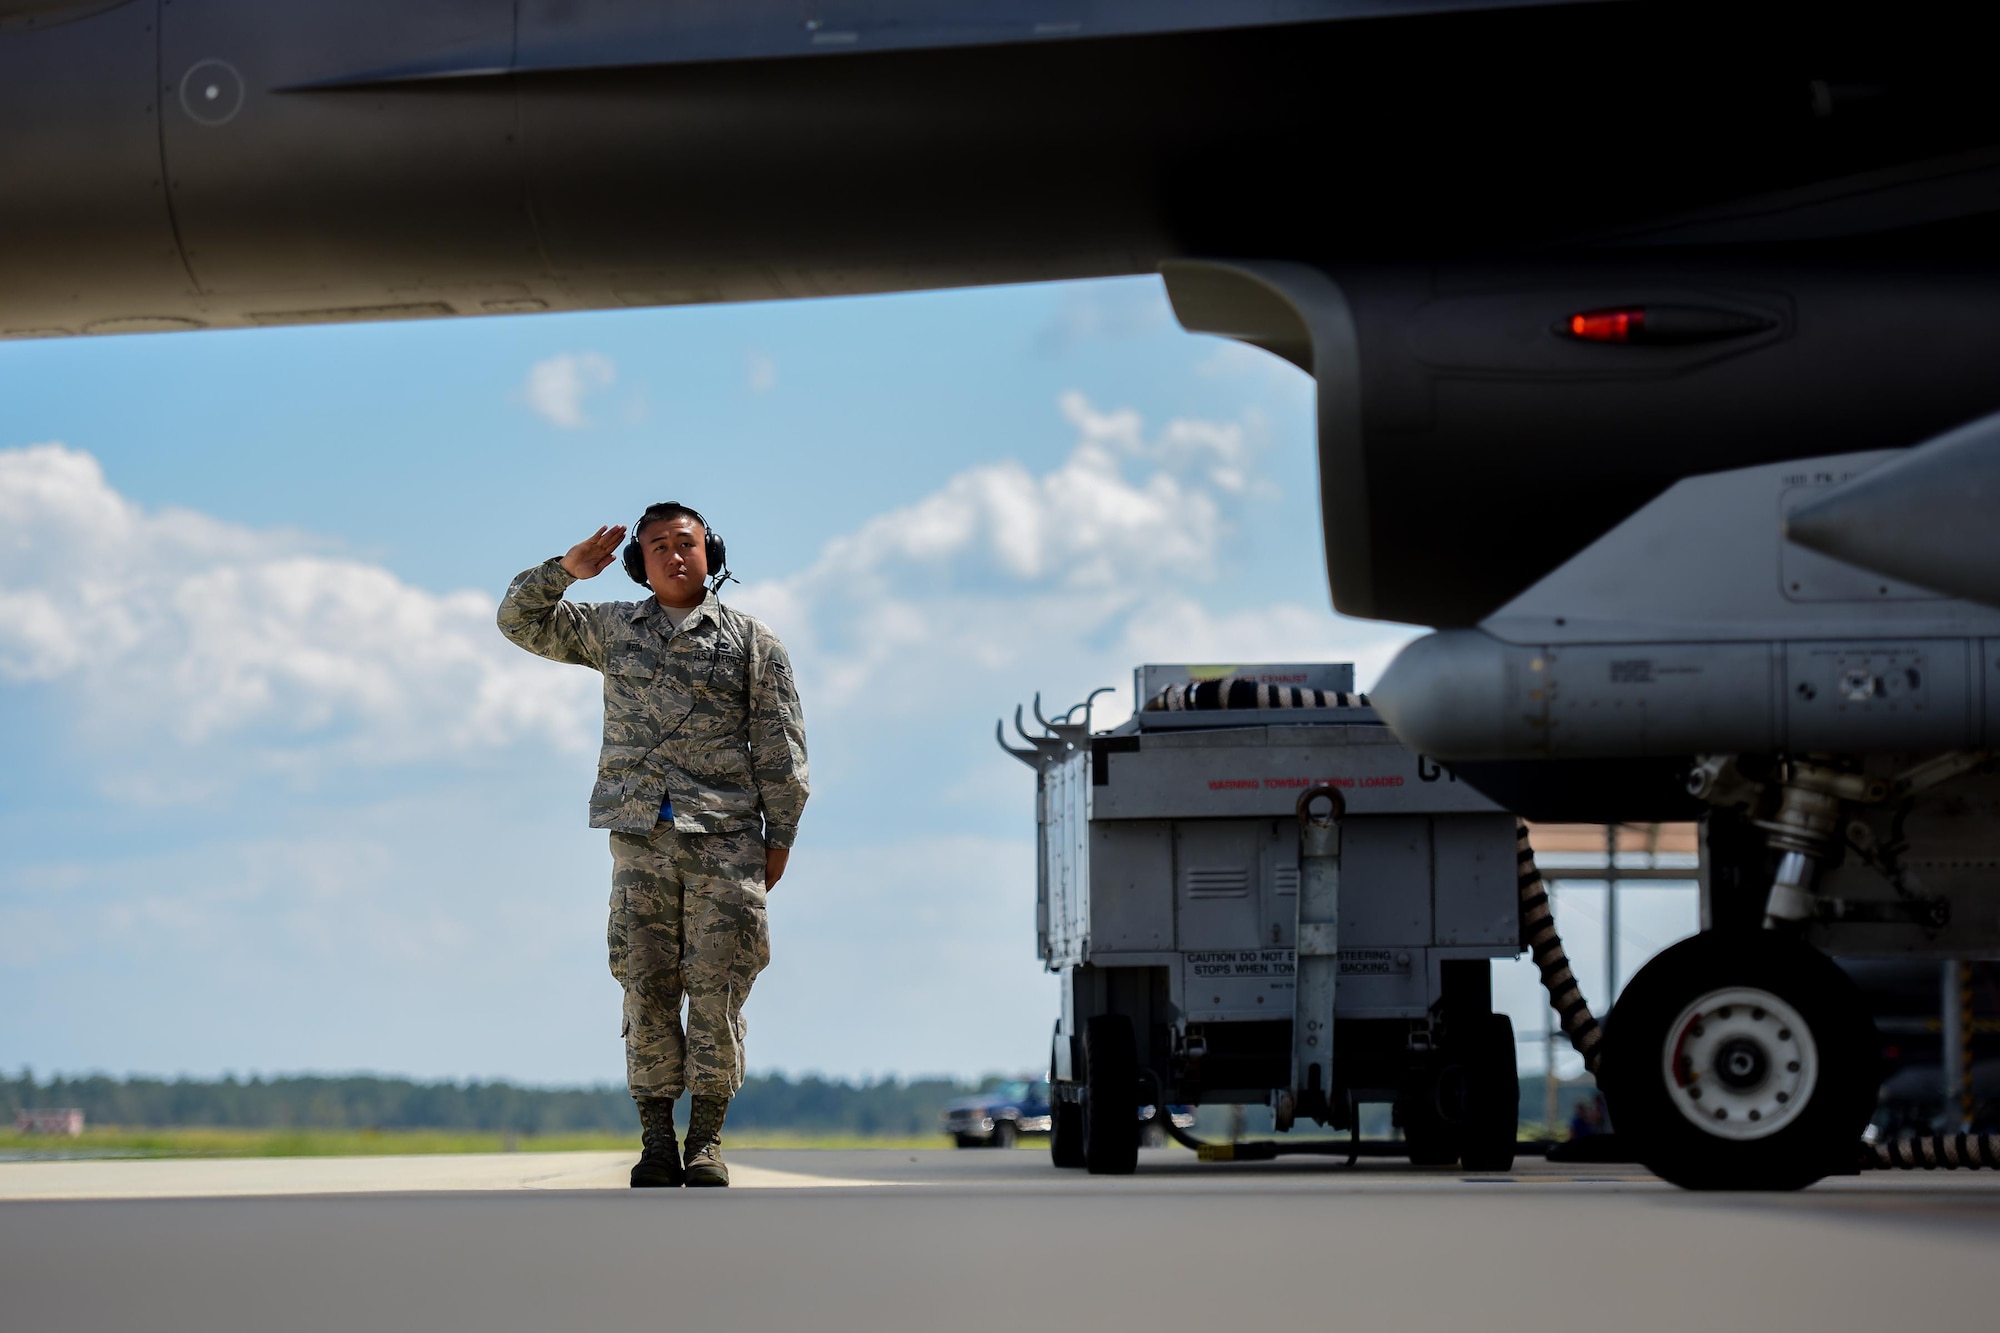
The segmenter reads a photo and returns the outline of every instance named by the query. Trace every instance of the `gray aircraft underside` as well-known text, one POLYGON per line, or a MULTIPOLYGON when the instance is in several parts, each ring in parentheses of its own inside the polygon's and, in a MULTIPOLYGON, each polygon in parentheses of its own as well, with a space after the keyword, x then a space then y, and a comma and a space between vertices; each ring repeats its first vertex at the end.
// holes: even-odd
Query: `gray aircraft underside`
MULTIPOLYGON (((1466 630, 1487 621, 1687 476, 1910 448, 1999 409, 2000 98, 1952 9, 1758 9, 1685 3, 1493 4, 1373 0, 193 0, 0 0, 0 336, 25 337, 514 313, 793 297, 1161 271, 1183 324, 1266 347, 1316 375, 1326 560, 1334 603, 1346 613, 1466 630)), ((1921 583, 1926 566, 1905 548, 1879 556, 1852 514, 1798 540, 1921 583)), ((1958 543, 1958 557, 1992 570, 2000 554, 1958 543)), ((1958 459, 1920 481, 1951 493, 1958 459)))

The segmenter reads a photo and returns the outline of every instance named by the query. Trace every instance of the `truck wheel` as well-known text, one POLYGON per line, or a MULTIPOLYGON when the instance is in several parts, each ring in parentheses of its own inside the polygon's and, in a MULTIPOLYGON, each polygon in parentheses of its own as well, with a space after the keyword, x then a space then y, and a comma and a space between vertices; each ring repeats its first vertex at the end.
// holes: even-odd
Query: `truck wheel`
POLYGON ((1092 1174, 1132 1174, 1136 1169, 1139 1138, 1137 1061, 1134 1035, 1130 1020, 1121 1015, 1098 1015, 1087 1020, 1084 1031, 1085 1095, 1083 1106, 1083 1153, 1087 1171, 1092 1174))
POLYGON ((1050 1065, 1050 1121, 1049 1142, 1052 1165, 1060 1169, 1075 1169, 1084 1167, 1082 1106, 1077 1102, 1065 1099, 1063 1093, 1075 1085, 1057 1079, 1056 1072, 1060 1066, 1056 1063, 1054 1042, 1064 1040, 1059 1031, 1052 1041, 1050 1065))
POLYGON ((1014 1121, 997 1118, 988 1143, 992 1148, 1012 1149, 1016 1142, 1017 1128, 1014 1121))
POLYGON ((1083 1144, 1083 1109, 1079 1102, 1060 1100, 1060 1088, 1070 1085, 1051 1085, 1051 1103, 1050 1154, 1054 1167, 1070 1169, 1084 1167, 1083 1144))
POLYGON ((1451 1166, 1459 1162, 1461 1127, 1451 1118, 1460 1116, 1455 1108, 1464 1102, 1460 1067, 1433 1061, 1411 1072, 1395 1103, 1395 1124, 1402 1130, 1408 1159, 1414 1166, 1451 1166))
POLYGON ((1466 1091, 1465 1122, 1461 1138, 1460 1159, 1465 1170, 1480 1172, 1506 1172, 1513 1166, 1518 1129, 1520 1088, 1513 1028, 1507 1015, 1485 1014, 1481 1018, 1458 1053, 1463 1065, 1466 1091))
POLYGON ((1875 1104, 1879 1039, 1858 987, 1831 960, 1803 942, 1775 932, 1706 933, 1681 942, 1657 956, 1631 980, 1606 1023, 1599 1079, 1620 1140, 1631 1139, 1638 1160, 1671 1183, 1693 1189, 1797 1189, 1850 1166, 1875 1104))
POLYGON ((1422 1126, 1413 1125, 1405 1128, 1405 1139, 1408 1159, 1414 1166, 1453 1166, 1459 1161, 1459 1150, 1455 1139, 1441 1126, 1433 1124, 1422 1126))

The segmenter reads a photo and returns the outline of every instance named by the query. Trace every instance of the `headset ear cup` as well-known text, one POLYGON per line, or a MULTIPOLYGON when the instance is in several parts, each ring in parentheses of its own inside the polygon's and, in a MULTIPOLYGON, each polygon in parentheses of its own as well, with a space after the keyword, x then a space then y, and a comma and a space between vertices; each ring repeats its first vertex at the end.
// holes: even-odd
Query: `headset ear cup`
POLYGON ((622 561, 624 570, 632 580, 642 586, 649 586, 645 575, 642 550, 636 539, 628 542, 622 553, 622 561))
POLYGON ((711 531, 706 533, 705 542, 705 552, 709 574, 713 577, 721 574, 727 567, 726 544, 720 536, 711 531))

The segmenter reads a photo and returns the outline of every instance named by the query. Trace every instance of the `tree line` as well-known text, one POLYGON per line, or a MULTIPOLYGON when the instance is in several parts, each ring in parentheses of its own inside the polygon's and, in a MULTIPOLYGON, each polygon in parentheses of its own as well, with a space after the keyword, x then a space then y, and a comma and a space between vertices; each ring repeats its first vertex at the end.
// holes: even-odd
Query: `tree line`
MULTIPOLYGON (((19 1109, 79 1107, 90 1126, 260 1128, 439 1129, 513 1132, 525 1135, 638 1130, 635 1107, 623 1087, 539 1088, 500 1082, 423 1082, 369 1075, 248 1077, 210 1080, 54 1076, 42 1082, 27 1068, 11 1079, 0 1074, 0 1124, 10 1125, 19 1109)), ((875 1135, 936 1133, 944 1102, 980 1087, 942 1079, 847 1082, 807 1076, 794 1080, 780 1073, 750 1077, 730 1107, 732 1127, 875 1135)))

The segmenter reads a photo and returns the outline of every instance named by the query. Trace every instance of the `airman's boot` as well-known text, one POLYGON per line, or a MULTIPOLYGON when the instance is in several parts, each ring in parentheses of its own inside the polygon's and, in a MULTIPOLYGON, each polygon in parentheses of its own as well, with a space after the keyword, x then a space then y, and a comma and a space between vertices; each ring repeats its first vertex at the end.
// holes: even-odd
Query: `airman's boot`
POLYGON ((634 1098, 639 1112, 642 1135, 642 1156, 631 1172, 630 1184, 632 1188, 677 1187, 683 1185, 685 1176, 675 1135, 673 1098, 640 1096, 634 1098))
POLYGON ((685 1155, 685 1184, 689 1187, 722 1187, 729 1185, 729 1173, 721 1155, 720 1135, 729 1102, 728 1097, 696 1093, 693 1098, 685 1155))

